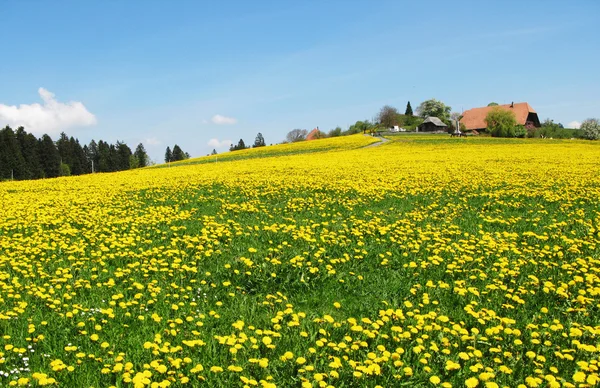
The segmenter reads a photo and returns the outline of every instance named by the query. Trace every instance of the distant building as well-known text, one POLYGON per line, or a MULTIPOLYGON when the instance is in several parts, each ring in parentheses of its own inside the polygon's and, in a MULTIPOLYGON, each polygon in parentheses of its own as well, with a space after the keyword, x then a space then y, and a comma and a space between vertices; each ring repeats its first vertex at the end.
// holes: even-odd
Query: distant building
POLYGON ((418 126, 418 132, 430 132, 443 131, 447 131, 448 129, 447 125, 438 118, 436 117, 427 117, 423 122, 423 123, 418 126))
POLYGON ((537 114, 527 102, 522 102, 493 106, 475 108, 465 111, 460 121, 464 126, 467 131, 475 131, 482 132, 486 130, 487 126, 485 119, 487 115, 492 109, 497 108, 514 112, 517 124, 525 126, 527 128, 540 127, 541 125, 537 114))
POLYGON ((314 128, 311 132, 310 131, 306 137, 306 141, 319 139, 324 137, 324 134, 320 131, 318 127, 316 128, 314 128))

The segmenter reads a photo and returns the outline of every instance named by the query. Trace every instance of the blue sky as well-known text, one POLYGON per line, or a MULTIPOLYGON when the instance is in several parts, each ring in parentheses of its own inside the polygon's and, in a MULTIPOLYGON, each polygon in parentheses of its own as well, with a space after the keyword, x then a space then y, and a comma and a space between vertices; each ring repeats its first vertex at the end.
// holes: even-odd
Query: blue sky
POLYGON ((414 1, 223 1, 219 2, 183 1, 22 1, 0 0, 2 56, 0 63, 0 126, 22 122, 37 135, 48 131, 54 138, 62 130, 86 143, 91 140, 126 141, 132 148, 142 141, 153 160, 161 161, 166 147, 177 143, 194 157, 209 153, 218 142, 225 151, 227 140, 251 143, 260 131, 268 144, 282 141, 289 130, 298 128, 327 130, 374 117, 385 103, 403 111, 409 99, 414 109, 424 100, 437 97, 458 112, 492 102, 528 101, 543 119, 549 117, 564 124, 600 116, 600 79, 597 68, 600 58, 600 2, 594 0, 556 1, 414 1))

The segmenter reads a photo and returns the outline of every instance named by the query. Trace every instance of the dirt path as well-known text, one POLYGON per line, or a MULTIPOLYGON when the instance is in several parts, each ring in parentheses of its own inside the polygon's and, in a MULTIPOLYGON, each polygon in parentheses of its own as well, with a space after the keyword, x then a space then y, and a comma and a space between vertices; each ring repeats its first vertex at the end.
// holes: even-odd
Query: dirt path
MULTIPOLYGON (((379 146, 385 143, 390 141, 390 140, 380 136, 378 136, 379 140, 378 142, 370 144, 362 148, 367 148, 379 146)), ((367 136, 371 137, 371 135, 366 134, 363 136, 367 136)))

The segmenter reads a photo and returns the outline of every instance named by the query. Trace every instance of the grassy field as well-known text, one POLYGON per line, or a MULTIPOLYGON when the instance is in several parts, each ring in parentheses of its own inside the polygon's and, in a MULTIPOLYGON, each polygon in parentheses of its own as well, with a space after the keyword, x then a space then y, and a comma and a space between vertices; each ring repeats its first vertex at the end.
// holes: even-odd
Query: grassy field
POLYGON ((123 387, 205 386, 210 387, 585 387, 598 385, 600 345, 600 144, 578 141, 451 139, 447 136, 400 136, 378 147, 360 148, 374 140, 363 135, 228 153, 215 164, 201 158, 167 168, 150 168, 119 173, 0 184, 0 386, 123 387))

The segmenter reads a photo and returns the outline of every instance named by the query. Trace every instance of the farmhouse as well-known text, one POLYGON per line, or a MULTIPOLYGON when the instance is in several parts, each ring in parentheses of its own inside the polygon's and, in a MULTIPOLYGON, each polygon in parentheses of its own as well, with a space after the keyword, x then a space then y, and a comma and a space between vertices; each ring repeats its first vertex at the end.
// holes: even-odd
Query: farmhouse
POLYGON ((306 140, 309 140, 308 141, 322 138, 322 134, 320 131, 318 127, 317 127, 307 134, 309 135, 306 136, 306 140))
POLYGON ((471 109, 464 112, 460 122, 464 126, 467 131, 484 131, 487 127, 485 120, 488 113, 495 108, 512 111, 515 115, 517 124, 525 126, 527 128, 540 127, 541 125, 537 114, 527 102, 500 105, 476 108, 471 109))
POLYGON ((447 131, 448 128, 446 124, 436 117, 427 117, 423 122, 423 123, 418 126, 418 132, 426 132, 443 131, 447 131))

